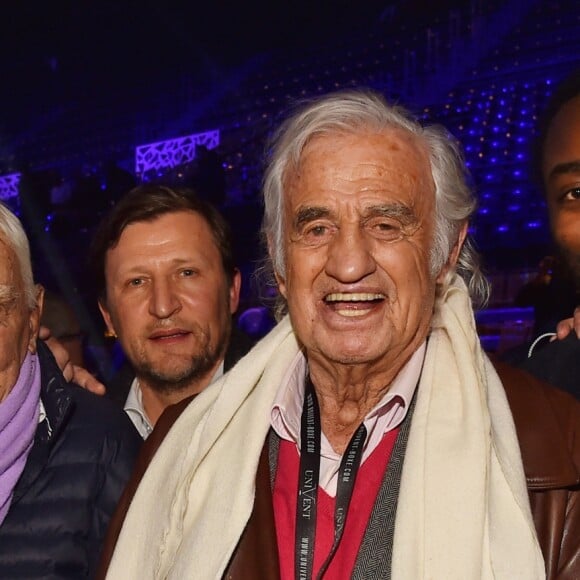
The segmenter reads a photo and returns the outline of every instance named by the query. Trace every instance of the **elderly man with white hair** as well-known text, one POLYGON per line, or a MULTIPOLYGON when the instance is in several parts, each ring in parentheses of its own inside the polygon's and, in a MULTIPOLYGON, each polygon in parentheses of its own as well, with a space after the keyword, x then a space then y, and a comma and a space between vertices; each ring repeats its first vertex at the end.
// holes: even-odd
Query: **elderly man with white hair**
POLYGON ((43 299, 43 289, 34 285, 28 241, 17 217, 0 203, 0 578, 33 580, 43 578, 76 580, 93 577, 107 526, 131 470, 141 440, 126 416, 111 403, 78 387, 67 383, 46 346, 37 339, 43 299))
MULTIPOLYGON (((465 234, 475 203, 459 148, 441 127, 422 127, 407 111, 372 92, 350 91, 322 97, 299 108, 274 135, 264 181, 265 212, 264 229, 275 277, 289 314, 224 377, 186 405, 166 411, 147 446, 158 448, 133 495, 108 570, 107 579, 264 578, 527 579, 580 577, 580 410, 578 402, 517 370, 493 365, 482 350, 475 328, 472 300, 485 297, 486 285, 465 234)), ((121 510, 110 535, 112 545, 124 515, 121 510)))

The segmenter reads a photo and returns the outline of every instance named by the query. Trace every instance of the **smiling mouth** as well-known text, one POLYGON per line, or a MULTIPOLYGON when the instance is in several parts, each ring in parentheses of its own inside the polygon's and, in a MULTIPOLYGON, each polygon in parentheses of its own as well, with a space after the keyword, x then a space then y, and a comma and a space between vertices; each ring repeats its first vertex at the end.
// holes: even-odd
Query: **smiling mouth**
POLYGON ((381 293, 333 293, 328 295, 324 298, 324 302, 338 314, 347 317, 360 317, 365 315, 377 304, 385 300, 386 296, 381 293))

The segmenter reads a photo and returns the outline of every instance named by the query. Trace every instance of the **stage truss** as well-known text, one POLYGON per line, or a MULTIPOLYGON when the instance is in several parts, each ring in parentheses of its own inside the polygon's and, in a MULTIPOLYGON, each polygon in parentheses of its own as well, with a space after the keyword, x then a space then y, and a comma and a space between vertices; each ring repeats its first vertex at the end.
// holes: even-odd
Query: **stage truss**
POLYGON ((137 146, 135 150, 135 173, 140 179, 145 175, 156 172, 160 173, 177 166, 193 161, 195 157, 196 145, 203 145, 209 149, 217 147, 220 141, 220 134, 219 129, 205 132, 137 146))

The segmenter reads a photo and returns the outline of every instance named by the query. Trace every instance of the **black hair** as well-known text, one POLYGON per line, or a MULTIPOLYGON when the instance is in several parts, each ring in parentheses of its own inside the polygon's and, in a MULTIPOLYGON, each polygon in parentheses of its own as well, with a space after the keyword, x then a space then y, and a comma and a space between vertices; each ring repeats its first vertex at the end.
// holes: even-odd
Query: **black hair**
POLYGON ((563 106, 580 94, 580 69, 577 69, 560 83, 556 88, 550 98, 538 125, 538 135, 533 145, 532 158, 532 175, 537 182, 544 190, 543 183, 542 170, 544 151, 547 136, 554 119, 563 106))

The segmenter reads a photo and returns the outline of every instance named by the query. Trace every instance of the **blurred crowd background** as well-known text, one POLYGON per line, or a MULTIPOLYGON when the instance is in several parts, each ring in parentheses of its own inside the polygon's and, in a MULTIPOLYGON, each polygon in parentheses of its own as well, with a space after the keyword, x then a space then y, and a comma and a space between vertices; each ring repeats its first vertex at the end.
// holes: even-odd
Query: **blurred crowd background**
POLYGON ((117 364, 114 340, 105 335, 87 274, 86 254, 95 225, 120 195, 139 182, 158 181, 190 186, 219 207, 233 226, 238 261, 243 275, 242 303, 236 323, 257 337, 271 325, 268 306, 273 293, 253 276, 263 255, 258 233, 261 219, 260 182, 266 139, 291 105, 300 99, 352 86, 369 86, 408 106, 426 122, 442 122, 463 145, 480 206, 471 229, 493 287, 490 305, 476 316, 485 349, 501 352, 530 338, 536 312, 547 298, 542 290, 558 273, 558 260, 552 247, 545 204, 534 170, 532 150, 539 116, 555 85, 580 65, 580 15, 576 0, 450 0, 427 3, 416 1, 337 1, 278 3, 240 2, 190 6, 168 3, 103 1, 92 7, 77 2, 23 3, 4 9, 4 31, 0 44, 4 80, 0 98, 0 197, 22 217, 31 239, 37 280, 47 287, 72 317, 62 336, 80 341, 86 364, 105 378, 117 364))

